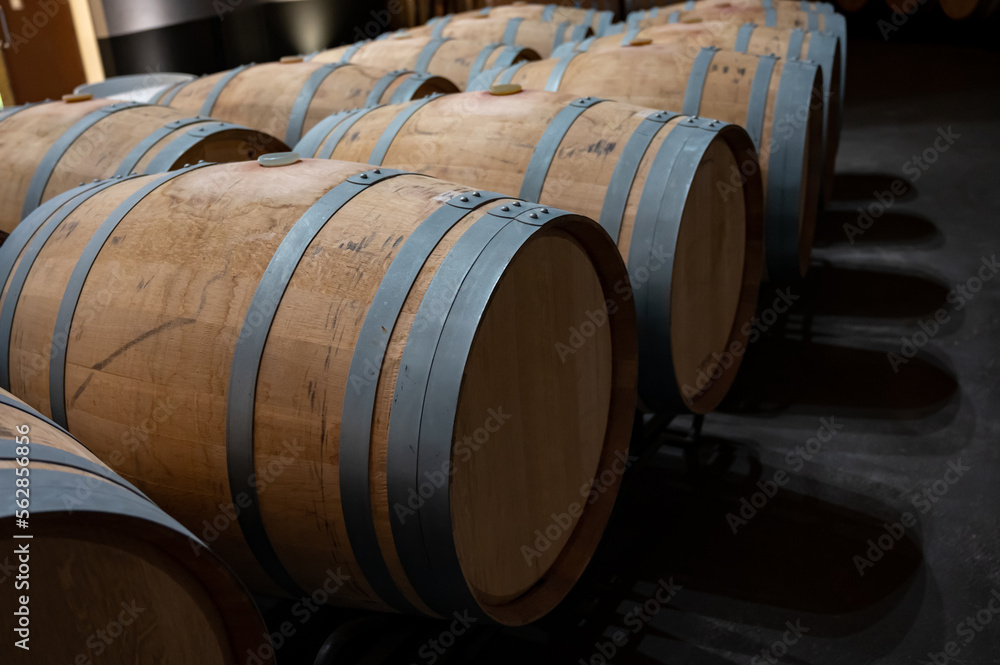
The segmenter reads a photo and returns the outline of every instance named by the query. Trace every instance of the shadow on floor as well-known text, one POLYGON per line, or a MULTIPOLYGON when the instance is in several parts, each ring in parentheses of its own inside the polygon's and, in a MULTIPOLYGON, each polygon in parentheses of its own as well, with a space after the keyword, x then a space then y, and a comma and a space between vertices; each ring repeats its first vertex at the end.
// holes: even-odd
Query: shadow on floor
POLYGON ((904 201, 916 198, 917 191, 914 185, 901 176, 889 174, 839 173, 834 176, 833 195, 833 203, 848 202, 861 202, 865 205, 874 200, 877 194, 884 194, 885 192, 904 191, 900 196, 893 195, 897 201, 904 201), (905 190, 900 189, 901 185, 897 181, 901 182, 905 190))
POLYGON ((814 242, 814 248, 822 249, 845 246, 864 248, 875 246, 918 246, 922 249, 931 249, 943 246, 944 236, 933 222, 920 216, 905 213, 887 212, 877 217, 865 217, 856 210, 829 210, 822 213, 818 222, 814 242))

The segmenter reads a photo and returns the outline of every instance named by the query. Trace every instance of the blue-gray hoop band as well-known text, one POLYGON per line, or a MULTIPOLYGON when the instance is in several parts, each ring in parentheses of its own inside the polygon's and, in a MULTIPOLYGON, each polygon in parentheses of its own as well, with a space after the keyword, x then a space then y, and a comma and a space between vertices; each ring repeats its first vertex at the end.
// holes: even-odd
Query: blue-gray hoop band
POLYGON ((759 58, 752 82, 750 95, 748 100, 745 126, 754 146, 759 152, 762 147, 761 143, 762 139, 771 79, 778 57, 771 55, 764 55, 759 58))
POLYGON ((427 73, 431 62, 441 45, 450 40, 450 38, 442 38, 440 39, 432 40, 428 42, 418 55, 414 69, 418 73, 427 73))
POLYGON ((702 48, 696 57, 689 75, 681 112, 686 115, 694 116, 698 115, 703 90, 712 61, 719 49, 713 46, 702 48))
POLYGON ((575 100, 560 111, 549 124, 536 145, 526 169, 518 198, 538 202, 548 171, 564 137, 576 120, 588 109, 606 100, 593 97, 584 97, 575 100))
POLYGON ((340 63, 330 63, 322 66, 311 73, 297 95, 290 112, 285 139, 285 143, 291 146, 296 144, 301 138, 309 107, 318 90, 330 74, 344 65, 340 63))
POLYGON ((427 104, 442 95, 433 95, 412 102, 398 112, 379 138, 368 160, 369 164, 381 166, 394 139, 403 126, 416 112, 427 104))
POLYGON ((120 164, 114 175, 123 177, 131 174, 149 151, 158 143, 177 131, 192 125, 209 122, 209 119, 199 116, 195 116, 170 122, 152 132, 142 141, 133 148, 120 164))
POLYGON ((199 114, 205 116, 211 116, 216 103, 227 85, 237 76, 244 71, 255 65, 252 63, 249 65, 243 65, 231 70, 223 75, 215 84, 202 104, 199 114))
POLYGON ((751 22, 749 23, 745 23, 740 26, 734 46, 734 50, 741 53, 747 53, 752 35, 756 28, 756 24, 751 22))

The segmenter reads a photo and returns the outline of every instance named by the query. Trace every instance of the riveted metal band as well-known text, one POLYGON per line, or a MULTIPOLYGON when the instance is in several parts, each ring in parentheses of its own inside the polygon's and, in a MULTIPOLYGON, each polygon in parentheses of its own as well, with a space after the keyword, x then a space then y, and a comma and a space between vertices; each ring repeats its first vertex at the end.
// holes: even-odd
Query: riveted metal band
POLYGON ((773 7, 771 8, 765 8, 765 27, 777 27, 777 15, 776 11, 773 7))
MULTIPOLYGON (((241 506, 250 501, 237 517, 246 542, 260 564, 273 580, 287 592, 297 597, 305 594, 282 564, 267 534, 260 509, 255 482, 254 417, 258 374, 268 335, 286 289, 307 248, 326 224, 340 209, 372 184, 399 175, 400 171, 375 169, 352 176, 323 195, 298 219, 282 240, 261 277, 245 316, 233 354, 227 394, 226 423, 226 450, 228 477, 233 501, 241 506)), ((382 594, 381 584, 385 578, 392 581, 382 561, 382 575, 376 570, 378 566, 369 553, 355 550, 358 562, 368 581, 382 594)), ((399 610, 411 609, 405 601, 398 603, 391 596, 382 598, 399 610)), ((381 558, 376 549, 374 554, 381 558)))
POLYGON ((397 69, 386 74, 378 80, 366 99, 365 106, 371 106, 379 104, 384 93, 394 81, 408 70, 403 69, 397 69))
POLYGON ((575 121, 588 109, 606 100, 593 97, 584 97, 575 100, 560 111, 549 124, 536 146, 525 172, 520 191, 519 198, 531 201, 538 201, 545 180, 552 161, 563 139, 575 121))
POLYGON ((353 111, 341 111, 324 119, 310 130, 303 138, 300 142, 293 147, 293 151, 305 157, 314 157, 328 135, 342 120, 350 115, 353 111))
POLYGON ((352 112, 338 123, 333 130, 327 137, 323 147, 317 157, 324 159, 329 159, 340 142, 353 125, 362 117, 375 109, 382 108, 382 106, 372 106, 356 110, 352 112))
POLYGON ((631 135, 616 164, 610 180, 600 216, 599 223, 616 242, 618 239, 629 195, 640 165, 654 137, 667 122, 677 117, 679 114, 663 111, 658 111, 645 117, 631 135))
POLYGON ((736 40, 734 46, 734 50, 741 53, 747 53, 752 35, 757 26, 755 23, 749 22, 741 25, 738 31, 736 40))
POLYGON ((120 164, 114 175, 119 176, 126 176, 132 173, 136 167, 149 151, 154 146, 167 137, 179 130, 192 125, 209 122, 211 119, 196 116, 170 122, 152 132, 142 141, 133 148, 120 164))
POLYGON ((198 79, 191 79, 177 83, 169 88, 161 97, 157 103, 160 105, 169 106, 176 96, 182 90, 188 85, 198 79))
POLYGON ((712 46, 702 48, 696 57, 689 75, 682 108, 682 114, 694 116, 698 114, 704 86, 713 58, 719 49, 712 46))
POLYGON ((549 22, 553 19, 556 8, 556 4, 550 4, 545 6, 542 15, 542 21, 549 22))
MULTIPOLYGON (((791 280, 799 276, 800 201, 802 188, 807 185, 801 177, 808 134, 808 122, 790 123, 793 132, 772 135, 766 187, 764 234, 768 275, 776 281, 791 280)), ((815 65, 798 60, 788 60, 784 62, 773 114, 775 124, 795 118, 803 103, 811 104, 811 92, 817 69, 815 65)))
POLYGON ((200 110, 199 114, 205 116, 211 116, 214 107, 226 86, 238 75, 247 69, 253 66, 253 64, 241 66, 231 70, 223 75, 215 84, 204 101, 200 110))
POLYGON ((801 57, 801 53, 803 45, 805 33, 801 28, 795 28, 789 32, 789 45, 785 57, 789 59, 801 57))
MULTIPOLYGON (((435 76, 431 74, 412 73, 396 90, 391 97, 390 103, 397 104, 413 100, 416 96, 420 88, 429 80, 435 76)), ((440 96, 440 92, 435 94, 440 96)))
POLYGON ((22 219, 26 217, 41 204, 44 193, 53 172, 65 154, 82 135, 105 118, 119 112, 149 105, 135 102, 123 102, 103 107, 90 113, 78 121, 57 140, 49 149, 37 167, 29 184, 21 215, 22 219))
POLYGON ((18 225, 0 248, 0 269, 3 275, 0 285, 8 284, 7 292, 0 309, 0 387, 10 391, 10 343, 14 316, 25 281, 40 251, 52 233, 81 203, 97 193, 121 180, 111 180, 86 184, 63 193, 45 202, 18 225), (15 262, 20 255, 21 260, 15 268, 15 262))
POLYGON ((746 128, 755 148, 760 152, 764 125, 765 115, 772 75, 778 57, 771 55, 764 55, 759 57, 753 80, 751 86, 751 90, 747 105, 746 128))
POLYGON ((810 32, 817 31, 819 30, 819 19, 820 15, 816 12, 812 11, 807 11, 807 27, 810 32))
POLYGON ((444 30, 449 24, 453 18, 452 14, 443 17, 438 21, 433 24, 432 39, 440 39, 444 30))
POLYGON ((641 195, 627 261, 639 323, 639 357, 643 358, 639 373, 639 393, 645 402, 658 407, 682 403, 672 357, 671 326, 671 296, 673 264, 684 209, 692 183, 704 153, 724 123, 698 118, 689 118, 675 126, 658 150, 641 195))
POLYGON ((472 85, 474 79, 482 72, 489 57, 496 49, 505 46, 501 43, 495 42, 485 46, 478 54, 471 68, 467 82, 467 87, 472 85))
POLYGON ((499 77, 495 80, 495 84, 505 84, 510 83, 517 71, 528 63, 528 61, 523 61, 502 70, 499 77))
POLYGON ((545 86, 545 90, 554 92, 558 91, 563 77, 571 62, 580 54, 577 50, 558 60, 555 64, 548 78, 545 86))
MULTIPOLYGON (((62 467, 82 471, 100 477, 124 488, 149 501, 147 496, 126 480, 103 464, 96 463, 67 451, 48 445, 33 442, 30 447, 29 468, 31 463, 44 463, 57 465, 62 467)), ((0 438, 0 461, 11 461, 25 456, 17 455, 15 451, 18 446, 15 440, 0 438)))
POLYGON ((552 46, 553 51, 565 42, 565 37, 567 30, 570 26, 569 21, 564 21, 557 25, 556 32, 552 46))
POLYGON ((330 74, 344 66, 344 63, 330 63, 323 66, 311 73, 296 97, 290 113, 285 139, 285 144, 294 145, 301 139, 305 121, 309 107, 318 90, 330 74))
POLYGON ((65 379, 67 347, 74 315, 87 277, 102 248, 126 215, 144 198, 166 182, 208 164, 199 164, 168 173, 154 180, 136 191, 117 207, 104 221, 87 243, 76 264, 68 282, 58 310, 53 336, 53 341, 50 358, 49 375, 50 409, 53 420, 65 427, 67 422, 65 391, 65 379))
POLYGON ((340 64, 346 64, 350 62, 351 58, 364 46, 369 43, 369 40, 362 40, 364 41, 357 42, 353 44, 343 53, 341 58, 339 61, 340 64))
MULTIPOLYGON (((354 527, 359 542, 364 541, 368 550, 378 550, 377 538, 374 532, 370 503, 361 499, 370 496, 368 468, 372 425, 376 395, 386 348, 404 304, 417 277, 433 251, 449 231, 471 211, 505 196, 490 192, 470 192, 453 198, 426 218, 405 241, 389 266, 365 316, 351 362, 349 388, 345 393, 341 423, 340 458, 341 481, 345 498, 345 510, 352 501, 361 512, 354 527)), ((423 548, 421 543, 415 552, 422 556, 423 548)), ((439 608, 441 614, 447 614, 451 609, 439 608)), ((404 487, 413 483, 411 476, 404 487)))
POLYGON ((388 151, 393 141, 405 123, 420 109, 433 100, 443 95, 433 95, 408 103, 406 107, 399 111, 383 132, 376 144, 368 160, 369 164, 380 166, 383 162, 388 151))
POLYGON ((610 11, 602 11, 598 19, 598 23, 595 29, 595 36, 599 37, 606 35, 614 20, 614 13, 610 11))
POLYGON ((180 159, 190 150, 209 137, 221 133, 235 130, 242 131, 247 129, 239 125, 225 122, 212 122, 204 124, 189 131, 172 141, 152 159, 144 170, 145 174, 161 173, 171 170, 180 159))
POLYGON ((524 17, 515 17, 508 20, 506 24, 502 40, 504 44, 511 45, 515 45, 519 29, 524 20, 524 17))
POLYGON ((434 56, 443 43, 450 40, 450 38, 444 38, 429 41, 419 54, 414 69, 418 73, 427 73, 431 62, 434 56))

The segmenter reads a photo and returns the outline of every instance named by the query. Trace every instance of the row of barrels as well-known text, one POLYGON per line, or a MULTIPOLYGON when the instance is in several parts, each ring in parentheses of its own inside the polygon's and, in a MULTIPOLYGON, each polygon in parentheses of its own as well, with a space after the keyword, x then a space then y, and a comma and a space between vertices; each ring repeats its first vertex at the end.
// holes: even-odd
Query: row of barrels
POLYGON ((639 35, 585 10, 581 19, 533 29, 525 16, 468 19, 491 30, 476 42, 457 17, 409 34, 233 70, 174 85, 147 104, 75 97, 0 114, 0 146, 13 157, 3 187, 5 243, 0 249, 0 384, 64 427, 211 548, 255 591, 299 598, 327 589, 325 601, 355 607, 446 616, 461 608, 504 625, 531 622, 558 604, 586 566, 612 509, 637 397, 646 408, 710 411, 722 400, 739 366, 764 268, 771 279, 794 279, 807 267, 813 223, 839 124, 838 42, 821 31, 755 28, 743 52, 706 48, 692 40, 639 35), (803 59, 821 43, 831 70, 803 59), (567 54, 540 60, 547 47, 567 54))

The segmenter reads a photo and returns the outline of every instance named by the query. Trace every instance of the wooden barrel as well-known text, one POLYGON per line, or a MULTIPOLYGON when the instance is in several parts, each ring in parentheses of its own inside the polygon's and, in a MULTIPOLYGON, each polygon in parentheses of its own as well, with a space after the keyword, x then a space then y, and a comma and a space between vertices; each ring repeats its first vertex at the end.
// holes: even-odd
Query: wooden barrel
POLYGON ((824 14, 834 14, 836 10, 831 3, 806 0, 685 0, 685 2, 664 2, 660 0, 626 0, 626 13, 650 9, 690 11, 708 7, 748 6, 759 7, 783 7, 795 8, 801 11, 814 12, 824 14))
MULTIPOLYGON (((600 52, 580 52, 484 74, 476 82, 481 85, 513 83, 529 89, 540 89, 598 96, 652 108, 663 108, 746 126, 759 152, 765 192, 764 227, 767 278, 783 283, 804 275, 808 268, 817 213, 822 170, 823 98, 819 67, 797 59, 785 61, 771 56, 756 56, 706 47, 692 60, 684 46, 638 42, 635 46, 600 52)), ((740 166, 744 172, 757 166, 749 162, 740 166)))
MULTIPOLYGON (((537 4, 515 3, 482 8, 477 10, 454 14, 455 19, 462 19, 480 15, 503 19, 518 18, 540 21, 560 23, 567 21, 574 25, 586 25, 592 28, 597 35, 602 35, 605 29, 613 23, 620 10, 619 3, 609 0, 606 7, 595 6, 585 7, 557 4, 537 4)), ((428 21, 428 25, 449 18, 445 16, 428 21)))
POLYGON ((261 154, 286 150, 285 144, 270 135, 204 116, 193 117, 162 107, 82 96, 68 96, 62 101, 29 105, 0 112, 0 152, 4 157, 4 177, 0 182, 0 230, 5 238, 20 221, 43 202, 86 181, 137 172, 159 173, 202 160, 222 162, 254 159, 261 154))
POLYGON ((599 99, 542 91, 525 91, 506 95, 472 92, 362 112, 326 121, 295 147, 300 154, 357 161, 408 169, 497 191, 510 191, 555 207, 567 206, 600 222, 617 244, 629 267, 633 286, 645 305, 637 305, 640 333, 640 397, 645 407, 656 410, 686 408, 702 414, 715 408, 726 394, 739 367, 739 358, 718 373, 714 368, 727 349, 747 343, 742 324, 753 316, 761 269, 761 184, 757 167, 745 186, 737 177, 733 196, 719 197, 717 184, 739 173, 741 159, 756 162, 753 144, 741 128, 599 99), (651 252, 666 249, 673 267, 664 268, 651 252), (666 205, 658 206, 668 192, 677 192, 666 205), (688 158, 679 157, 682 144, 688 158))
MULTIPOLYGON (((150 501, 148 497, 114 472, 63 429, 6 391, 0 391, 0 477, 5 494, 0 512, 5 564, 9 567, 6 598, 16 605, 5 607, 7 632, 0 650, 4 662, 20 662, 15 644, 28 648, 33 663, 117 662, 193 662, 222 665, 274 662, 274 652, 255 604, 236 576, 199 539, 150 501), (27 623, 26 633, 17 633, 27 623)), ((125 457, 118 439, 105 447, 115 459, 125 457)))
POLYGON ((600 538, 616 494, 634 415, 637 365, 635 313, 625 267, 613 243, 596 223, 574 214, 418 175, 344 162, 305 160, 272 168, 256 163, 197 165, 168 174, 91 185, 35 212, 0 249, 0 278, 8 272, 0 313, 0 380, 107 458, 113 443, 149 418, 158 403, 170 399, 178 416, 158 421, 116 469, 204 539, 255 589, 297 597, 327 584, 340 567, 329 603, 448 616, 462 610, 509 625, 531 621, 554 607, 579 577, 600 538))
POLYGON ((174 108, 242 123, 284 137, 288 144, 293 145, 320 120, 336 112, 368 105, 403 102, 436 94, 445 94, 458 91, 454 83, 444 78, 396 68, 381 68, 335 63, 305 62, 302 56, 292 56, 275 63, 255 64, 185 82, 165 92, 158 102, 174 108))
POLYGON ((566 44, 555 52, 559 58, 574 51, 605 51, 631 45, 637 41, 648 40, 655 44, 681 44, 687 49, 693 61, 701 47, 712 46, 757 55, 772 55, 788 59, 799 58, 817 63, 822 71, 824 104, 823 115, 823 170, 821 194, 824 201, 831 201, 837 150, 839 146, 842 107, 839 84, 842 74, 838 41, 834 34, 826 32, 806 32, 800 29, 765 28, 749 22, 740 26, 720 21, 697 21, 662 25, 649 28, 633 27, 622 33, 566 44))
MULTIPOLYGON (((447 38, 422 37, 405 32, 391 33, 386 39, 357 43, 325 51, 309 56, 310 61, 316 63, 352 63, 385 68, 407 67, 423 73, 445 77, 463 91, 469 81, 483 71, 495 67, 512 65, 523 61, 540 59, 539 54, 531 49, 520 46, 495 43, 484 45, 477 42, 447 38)), ((396 104, 405 100, 391 100, 396 104)))
MULTIPOLYGON (((985 18, 997 12, 1000 7, 1000 0, 939 0, 939 4, 945 15, 954 20, 962 20, 972 18, 985 18)), ((902 0, 897 0, 896 4, 902 9, 909 7, 911 12, 920 4, 912 0, 910 4, 902 0)))
POLYGON ((664 24, 682 22, 696 22, 701 20, 722 21, 738 24, 751 22, 765 27, 791 29, 798 28, 809 32, 826 31, 837 35, 841 58, 841 100, 845 98, 847 57, 847 30, 846 21, 842 15, 835 13, 811 11, 801 11, 801 5, 791 2, 764 2, 772 6, 764 7, 759 0, 724 0, 716 4, 698 5, 691 11, 683 11, 678 8, 687 8, 687 4, 674 6, 675 8, 656 8, 631 13, 628 17, 628 27, 640 26, 646 28, 664 24))
POLYGON ((526 47, 535 51, 543 57, 549 57, 554 49, 566 42, 585 39, 593 35, 593 29, 587 25, 573 25, 569 20, 558 23, 524 19, 519 17, 509 18, 491 18, 479 14, 477 19, 450 20, 446 16, 432 26, 423 26, 405 31, 416 37, 439 39, 448 38, 475 42, 482 44, 501 43, 506 45, 526 47))

